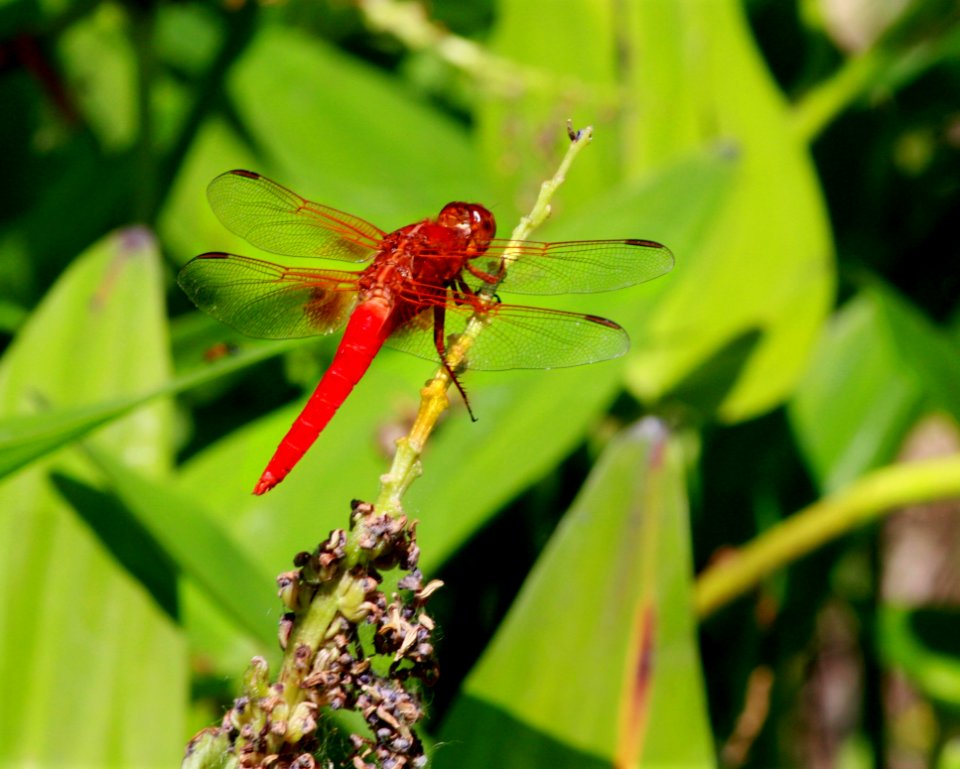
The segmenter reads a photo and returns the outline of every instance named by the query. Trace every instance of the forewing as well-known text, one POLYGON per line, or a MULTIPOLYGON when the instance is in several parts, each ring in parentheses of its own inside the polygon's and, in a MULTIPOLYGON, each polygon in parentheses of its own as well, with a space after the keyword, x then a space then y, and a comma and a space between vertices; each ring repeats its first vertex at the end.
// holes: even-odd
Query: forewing
MULTIPOLYGON (((600 317, 540 308, 501 304, 492 306, 486 317, 487 322, 467 354, 467 367, 471 370, 545 369, 575 366, 617 358, 629 350, 629 337, 618 324, 600 317)), ((438 361, 433 335, 433 311, 426 310, 393 334, 387 342, 388 346, 434 361, 438 361)), ((452 337, 463 332, 473 312, 468 306, 450 306, 445 312, 444 337, 447 345, 452 344, 452 337)))
POLYGON ((193 259, 184 266, 178 277, 179 285, 197 306, 217 319, 249 336, 272 339, 295 338, 326 334, 341 328, 349 317, 357 301, 357 273, 343 271, 287 268, 261 260, 221 253, 207 253, 193 259))
POLYGON ((364 220, 341 211, 309 201, 284 187, 254 172, 234 169, 217 177, 208 186, 208 198, 213 211, 227 228, 258 248, 274 253, 304 257, 318 257, 355 262, 367 261, 373 257, 385 232, 364 220))
POLYGON ((506 293, 550 295, 568 293, 592 293, 619 289, 645 282, 669 272, 674 266, 674 257, 668 248, 653 241, 634 239, 618 240, 573 241, 546 243, 524 240, 511 249, 508 241, 495 240, 484 254, 472 260, 471 265, 484 272, 497 275, 505 254, 510 257, 506 265, 506 275, 501 288, 506 293))

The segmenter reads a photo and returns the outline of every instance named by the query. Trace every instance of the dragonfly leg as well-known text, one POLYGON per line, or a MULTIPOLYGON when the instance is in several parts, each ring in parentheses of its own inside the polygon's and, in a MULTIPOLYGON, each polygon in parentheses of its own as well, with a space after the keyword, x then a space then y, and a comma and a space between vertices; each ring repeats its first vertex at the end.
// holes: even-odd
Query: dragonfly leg
MULTIPOLYGON (((466 283, 462 277, 457 277, 456 282, 456 289, 452 291, 454 303, 459 306, 468 304, 478 312, 482 312, 483 308, 478 293, 466 283)), ((499 299, 494 294, 494 296, 499 304, 499 299)))
POLYGON ((488 284, 492 285, 503 279, 505 271, 503 263, 501 262, 500 268, 496 274, 491 273, 478 269, 469 262, 464 265, 465 268, 470 274, 488 284))
POLYGON ((434 306, 434 344, 444 367, 461 396, 472 421, 477 421, 471 406, 466 392, 458 376, 449 363, 447 358, 444 332, 445 322, 445 307, 442 303, 434 306))

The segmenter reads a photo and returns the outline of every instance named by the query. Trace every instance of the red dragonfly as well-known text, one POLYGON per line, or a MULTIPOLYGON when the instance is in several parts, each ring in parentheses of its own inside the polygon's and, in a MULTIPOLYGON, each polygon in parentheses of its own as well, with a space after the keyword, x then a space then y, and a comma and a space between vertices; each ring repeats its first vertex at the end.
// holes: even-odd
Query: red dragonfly
POLYGON ((324 334, 346 327, 330 367, 268 464, 253 492, 259 496, 281 482, 314 442, 385 344, 443 364, 466 401, 459 378, 448 362, 446 350, 451 334, 460 334, 474 312, 484 313, 492 320, 468 351, 467 368, 481 370, 566 367, 623 356, 630 344, 625 331, 615 322, 591 315, 489 302, 479 294, 491 292, 505 275, 504 291, 534 294, 584 293, 617 289, 650 280, 672 269, 673 254, 660 243, 638 239, 549 242, 495 240, 495 217, 480 204, 448 203, 435 219, 425 219, 387 233, 360 218, 307 200, 255 172, 236 170, 218 176, 208 187, 210 204, 223 225, 256 247, 279 254, 368 264, 357 272, 277 265, 271 262, 219 252, 205 253, 191 260, 181 271, 177 282, 200 309, 249 336, 265 338, 290 338, 324 334))

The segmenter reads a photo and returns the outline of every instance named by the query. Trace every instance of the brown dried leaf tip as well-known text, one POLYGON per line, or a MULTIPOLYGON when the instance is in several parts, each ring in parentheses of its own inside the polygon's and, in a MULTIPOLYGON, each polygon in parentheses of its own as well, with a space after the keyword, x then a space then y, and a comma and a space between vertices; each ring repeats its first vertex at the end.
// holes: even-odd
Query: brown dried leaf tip
POLYGON ((370 727, 370 735, 350 735, 350 765, 355 769, 418 769, 426 764, 423 746, 413 729, 424 713, 417 691, 421 684, 432 685, 439 673, 431 638, 435 625, 424 609, 428 597, 443 584, 436 580, 425 584, 417 566, 416 521, 376 514, 371 504, 353 502, 350 531, 336 530, 312 552, 301 552, 294 558, 295 569, 278 576, 279 595, 287 610, 280 621, 279 640, 285 654, 278 681, 271 685, 266 661, 256 656, 244 679, 243 692, 218 728, 204 730, 191 741, 182 766, 186 769, 215 766, 273 769, 310 769, 317 766, 319 708, 357 710, 370 727), (389 601, 381 588, 381 572, 399 567, 405 571, 389 601))

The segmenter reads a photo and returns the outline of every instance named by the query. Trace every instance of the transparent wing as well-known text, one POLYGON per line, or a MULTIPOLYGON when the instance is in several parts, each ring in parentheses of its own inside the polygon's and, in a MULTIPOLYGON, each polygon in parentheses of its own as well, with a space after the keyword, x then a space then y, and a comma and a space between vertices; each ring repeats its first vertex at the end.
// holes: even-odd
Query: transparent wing
POLYGON ((205 253, 185 264, 178 277, 178 284, 198 307, 217 319, 249 336, 273 339, 295 338, 326 334, 341 328, 346 322, 357 301, 357 273, 343 271, 287 268, 269 262, 223 253, 205 253))
POLYGON ((505 255, 512 252, 502 289, 506 293, 534 294, 547 295, 569 293, 590 293, 619 289, 645 282, 669 272, 674 266, 674 256, 668 248, 653 241, 634 239, 616 240, 570 241, 547 243, 524 241, 509 250, 509 240, 494 240, 485 253, 471 260, 471 265, 484 272, 497 275, 505 255))
POLYGON ((275 253, 303 257, 318 257, 355 262, 367 261, 373 257, 385 233, 370 223, 344 212, 309 201, 284 187, 254 172, 235 170, 219 175, 210 183, 207 193, 213 211, 227 228, 256 247, 275 253))
MULTIPOLYGON (((617 323, 596 316, 539 308, 503 304, 493 306, 488 314, 488 324, 479 335, 468 353, 468 370, 546 369, 576 366, 620 357, 629 350, 629 337, 617 323)), ((387 341, 388 346, 433 361, 438 361, 433 335, 433 308, 421 313, 395 332, 387 341)), ((448 306, 445 311, 444 336, 449 344, 450 336, 462 333, 473 311, 469 306, 448 306)))

